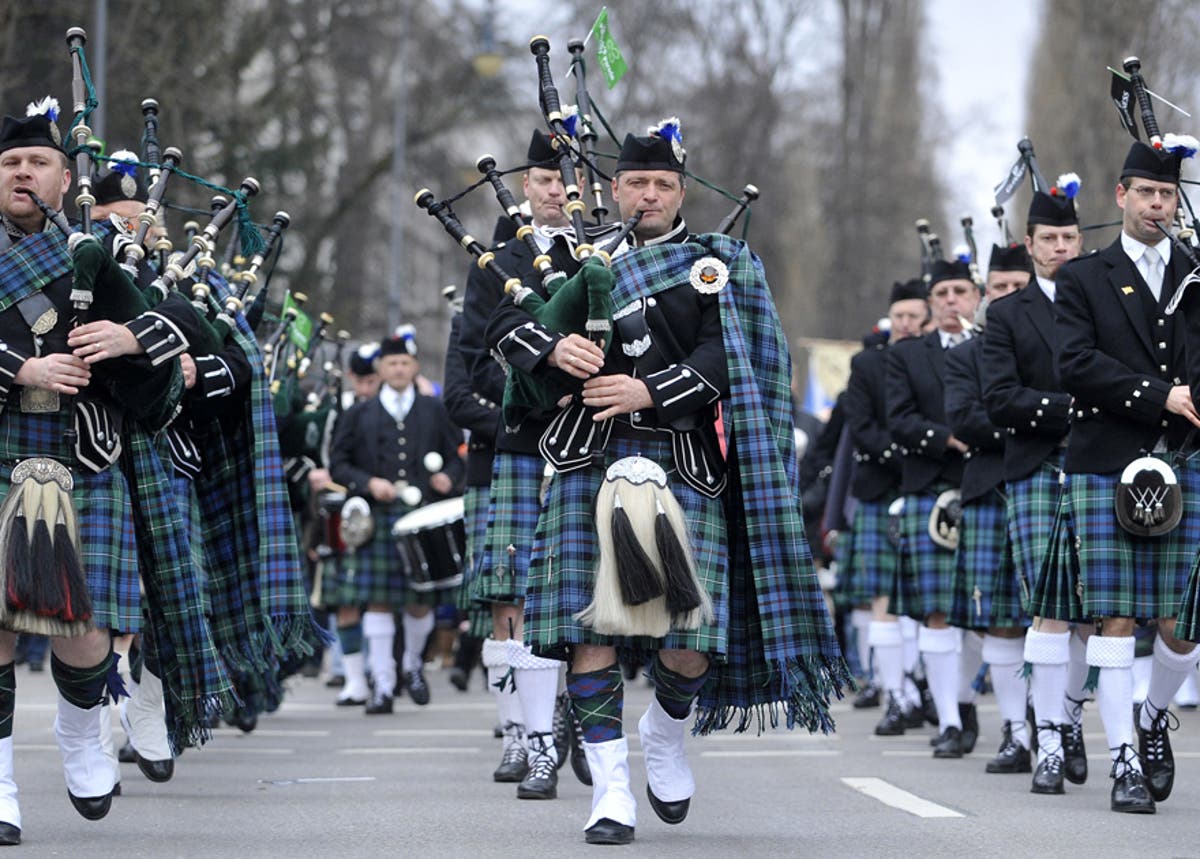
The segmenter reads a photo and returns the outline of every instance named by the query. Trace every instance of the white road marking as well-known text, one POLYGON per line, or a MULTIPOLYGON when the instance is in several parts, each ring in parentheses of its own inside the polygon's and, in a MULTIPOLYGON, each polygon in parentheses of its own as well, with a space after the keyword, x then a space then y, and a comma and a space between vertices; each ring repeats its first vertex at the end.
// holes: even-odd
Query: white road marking
POLYGON ((481 748, 462 747, 375 747, 373 748, 349 748, 337 750, 338 754, 349 755, 381 755, 448 754, 481 754, 481 748))
POLYGON ((781 750, 737 751, 733 750, 713 751, 701 751, 701 757, 724 758, 753 758, 764 757, 768 758, 789 757, 821 757, 838 756, 843 753, 838 750, 805 749, 801 750, 781 750))
POLYGON ((922 818, 961 818, 965 815, 951 809, 937 804, 897 787, 882 779, 868 777, 864 778, 842 778, 841 781, 849 787, 884 804, 922 818))
POLYGON ((932 757, 932 749, 928 748, 920 751, 914 750, 883 750, 881 753, 882 756, 891 757, 932 757))
MULTIPOLYGON (((331 736, 331 731, 327 730, 270 729, 257 728, 250 733, 255 737, 326 737, 331 736)), ((239 728, 225 727, 214 732, 214 737, 223 737, 245 735, 239 728)))
POLYGON ((376 777, 370 776, 358 776, 354 777, 304 777, 292 779, 286 779, 272 780, 260 779, 258 783, 279 786, 299 784, 337 783, 376 782, 376 777))
POLYGON ((452 729, 448 728, 440 729, 436 728, 426 729, 413 728, 409 729, 379 729, 371 732, 373 736, 380 737, 428 736, 453 737, 472 737, 479 738, 481 734, 486 732, 477 728, 469 729, 452 729))

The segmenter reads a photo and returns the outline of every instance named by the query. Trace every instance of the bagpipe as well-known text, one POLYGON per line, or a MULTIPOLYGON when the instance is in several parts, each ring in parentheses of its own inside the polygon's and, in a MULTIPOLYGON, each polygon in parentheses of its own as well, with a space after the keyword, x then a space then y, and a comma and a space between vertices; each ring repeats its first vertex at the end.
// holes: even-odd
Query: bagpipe
MULTIPOLYGON (((604 224, 603 180, 612 180, 597 164, 596 137, 591 113, 600 114, 587 91, 581 41, 570 42, 577 105, 563 107, 550 67, 550 42, 545 36, 536 36, 528 43, 537 65, 539 100, 542 116, 557 155, 556 164, 568 199, 564 207, 574 238, 572 256, 579 269, 570 275, 555 270, 551 258, 536 245, 534 229, 503 182, 504 174, 528 169, 529 164, 505 171, 498 170, 494 156, 484 154, 475 165, 484 178, 453 197, 440 200, 426 187, 415 194, 414 203, 440 222, 448 234, 475 259, 475 264, 498 280, 511 300, 553 333, 585 335, 606 351, 611 343, 613 277, 609 268, 613 256, 626 248, 627 239, 636 228, 642 214, 634 212, 621 225, 604 224), (499 264, 494 251, 475 238, 455 215, 452 204, 485 183, 492 185, 501 208, 516 226, 516 238, 528 247, 543 291, 526 284, 499 264), (576 168, 585 171, 594 199, 592 224, 584 220, 586 205, 576 180, 576 168)), ((506 382, 504 423, 515 429, 530 412, 552 410, 563 397, 578 394, 578 384, 563 377, 533 377, 513 369, 506 382)), ((756 186, 746 185, 740 197, 720 191, 735 203, 734 209, 721 221, 718 232, 730 232, 760 194, 756 186)))

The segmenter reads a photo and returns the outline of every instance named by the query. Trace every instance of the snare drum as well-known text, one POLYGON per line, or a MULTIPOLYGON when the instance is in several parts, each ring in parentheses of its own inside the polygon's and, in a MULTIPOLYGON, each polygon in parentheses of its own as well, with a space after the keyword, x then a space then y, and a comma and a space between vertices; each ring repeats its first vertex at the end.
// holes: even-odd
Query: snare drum
POLYGON ((457 497, 422 507, 400 518, 392 528, 392 535, 406 566, 410 586, 414 591, 423 592, 452 588, 462 584, 466 543, 463 498, 457 497))

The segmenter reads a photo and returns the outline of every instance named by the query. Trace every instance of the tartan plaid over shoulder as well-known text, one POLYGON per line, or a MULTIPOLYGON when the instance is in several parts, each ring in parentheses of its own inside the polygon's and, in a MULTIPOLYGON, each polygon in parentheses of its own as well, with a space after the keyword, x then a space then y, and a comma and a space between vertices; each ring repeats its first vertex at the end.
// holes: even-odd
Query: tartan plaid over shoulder
MULTIPOLYGON (((289 662, 311 655, 315 645, 329 638, 315 623, 307 598, 297 538, 286 487, 273 408, 259 348, 249 324, 239 312, 228 335, 244 353, 252 369, 250 396, 246 399, 244 414, 230 433, 209 434, 203 455, 205 466, 195 485, 202 508, 226 508, 243 513, 232 518, 232 532, 222 536, 233 540, 240 583, 247 608, 251 639, 249 643, 256 660, 289 662)), ((226 282, 214 274, 209 277, 214 299, 223 304, 229 292, 226 282)))
POLYGON ((834 726, 829 713, 830 699, 851 683, 816 576, 803 525, 790 395, 791 358, 760 260, 743 243, 719 234, 692 236, 687 243, 657 245, 629 252, 614 260, 614 306, 619 309, 634 299, 675 287, 691 288, 692 265, 705 258, 716 258, 728 269, 728 281, 718 293, 731 396, 721 404, 728 452, 729 484, 726 495, 730 564, 730 617, 727 663, 715 667, 699 699, 695 732, 705 733, 733 725, 736 731, 778 724, 781 704, 787 726, 830 732, 834 726))
MULTIPOLYGON (((64 275, 72 271, 73 265, 65 237, 58 228, 51 229, 27 236, 0 254, 0 313, 64 275)), ((93 235, 102 240, 113 228, 104 222, 98 222, 93 225, 93 235)))

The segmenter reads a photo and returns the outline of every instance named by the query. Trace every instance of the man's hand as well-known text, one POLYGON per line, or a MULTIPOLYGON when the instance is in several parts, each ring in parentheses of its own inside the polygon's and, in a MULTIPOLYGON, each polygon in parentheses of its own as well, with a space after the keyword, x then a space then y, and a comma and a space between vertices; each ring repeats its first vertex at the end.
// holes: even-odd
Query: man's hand
POLYGON ((604 363, 603 351, 599 346, 581 335, 572 333, 560 340, 547 358, 547 363, 577 378, 586 379, 598 372, 604 363))
POLYGON ((142 353, 144 349, 131 331, 123 325, 105 320, 98 320, 73 328, 68 335, 68 346, 72 348, 75 355, 90 365, 109 358, 142 353))
POLYGON ((947 447, 951 448, 961 453, 965 453, 969 451, 969 445, 952 435, 951 434, 947 440, 947 447))
POLYGON ((453 490, 453 484, 449 476, 443 472, 438 472, 430 476, 430 486, 432 490, 442 495, 447 495, 453 490))
POLYGON ((313 492, 320 492, 326 489, 332 482, 332 478, 328 469, 320 468, 315 468, 310 470, 307 476, 307 480, 310 488, 313 492))
POLYGON ((396 490, 394 484, 390 481, 377 477, 370 477, 367 488, 373 499, 382 503, 390 503, 396 499, 396 490))
POLYGON ((594 421, 602 421, 618 415, 652 407, 653 403, 646 385, 642 380, 622 374, 595 377, 586 381, 583 387, 583 402, 587 407, 604 409, 593 417, 594 421))
POLYGON ((1175 385, 1170 390, 1165 405, 1168 411, 1185 417, 1195 426, 1200 427, 1200 417, 1193 403, 1189 387, 1184 385, 1175 385))
POLYGON ((191 389, 194 385, 196 381, 197 373, 195 362, 189 354, 183 353, 179 357, 182 370, 185 389, 191 389))
POLYGON ((30 358, 26 360, 14 378, 16 384, 44 389, 72 395, 79 393, 79 389, 88 386, 90 379, 90 368, 84 361, 73 355, 65 353, 55 353, 47 356, 30 358))

